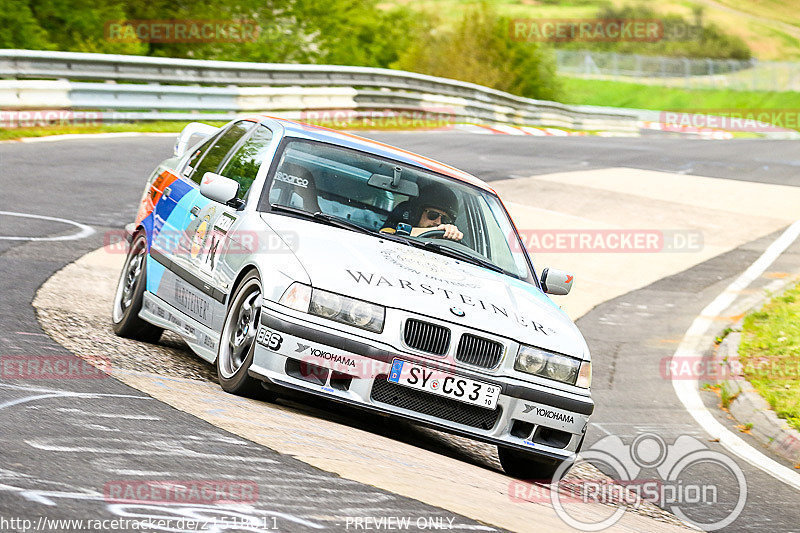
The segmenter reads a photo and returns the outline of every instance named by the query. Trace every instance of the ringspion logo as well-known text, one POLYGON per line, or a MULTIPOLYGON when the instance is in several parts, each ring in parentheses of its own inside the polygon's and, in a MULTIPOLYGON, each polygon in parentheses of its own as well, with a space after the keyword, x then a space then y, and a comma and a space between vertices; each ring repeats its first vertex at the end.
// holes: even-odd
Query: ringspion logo
POLYGON ((600 531, 611 527, 619 521, 629 507, 637 508, 646 503, 651 503, 671 512, 682 520, 704 531, 714 531, 729 526, 739 517, 747 501, 747 483, 743 472, 734 460, 723 453, 713 450, 700 440, 692 436, 680 435, 670 445, 661 436, 651 433, 638 434, 629 445, 616 435, 607 436, 582 451, 576 464, 590 463, 610 477, 589 479, 564 479, 569 464, 563 463, 554 475, 549 486, 539 482, 511 481, 508 488, 509 499, 514 503, 528 502, 551 503, 560 518, 569 526, 580 531, 600 531), (592 516, 578 510, 581 504, 599 504, 606 504, 592 516))

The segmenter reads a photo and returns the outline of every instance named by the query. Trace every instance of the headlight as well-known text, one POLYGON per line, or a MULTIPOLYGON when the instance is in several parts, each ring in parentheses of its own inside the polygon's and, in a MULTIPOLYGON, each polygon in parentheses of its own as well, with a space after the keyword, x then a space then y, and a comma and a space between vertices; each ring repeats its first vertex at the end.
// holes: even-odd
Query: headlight
MULTIPOLYGON (((519 371, 570 384, 576 384, 579 373, 583 374, 583 366, 581 361, 567 356, 551 353, 529 346, 521 345, 516 358, 514 368, 519 371)), ((589 382, 591 377, 589 365, 588 370, 589 374, 588 378, 589 382)), ((589 388, 581 383, 577 386, 589 388)))
POLYGON ((515 369, 530 374, 538 374, 543 370, 546 363, 548 354, 538 349, 522 345, 521 344, 515 364, 515 369))
POLYGON ((385 308, 378 305, 317 289, 312 289, 310 305, 308 313, 378 333, 382 332, 385 318, 385 308))
POLYGON ((312 292, 311 304, 309 313, 326 318, 332 318, 341 313, 344 301, 342 297, 336 294, 316 290, 312 292))

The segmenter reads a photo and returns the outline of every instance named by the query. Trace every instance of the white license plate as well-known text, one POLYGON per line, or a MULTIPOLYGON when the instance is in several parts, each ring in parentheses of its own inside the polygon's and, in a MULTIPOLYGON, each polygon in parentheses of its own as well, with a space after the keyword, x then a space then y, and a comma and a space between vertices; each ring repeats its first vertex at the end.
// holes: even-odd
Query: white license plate
POLYGON ((388 379, 391 382, 433 394, 450 398, 470 404, 490 409, 495 409, 501 388, 498 386, 458 376, 399 359, 394 359, 388 379))

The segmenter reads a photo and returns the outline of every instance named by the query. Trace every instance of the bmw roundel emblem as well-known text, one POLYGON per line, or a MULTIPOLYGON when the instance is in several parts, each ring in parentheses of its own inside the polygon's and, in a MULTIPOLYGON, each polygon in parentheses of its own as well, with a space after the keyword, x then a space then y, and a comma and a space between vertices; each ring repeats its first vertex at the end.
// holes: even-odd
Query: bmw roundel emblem
POLYGON ((463 317, 465 316, 465 312, 461 309, 455 306, 450 308, 451 313, 458 317, 463 317))

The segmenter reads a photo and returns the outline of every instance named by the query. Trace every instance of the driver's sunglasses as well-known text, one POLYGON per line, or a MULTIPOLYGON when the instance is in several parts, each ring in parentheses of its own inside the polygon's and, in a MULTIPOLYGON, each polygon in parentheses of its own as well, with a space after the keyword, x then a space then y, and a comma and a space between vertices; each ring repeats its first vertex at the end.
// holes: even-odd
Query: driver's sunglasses
POLYGON ((449 215, 441 213, 435 210, 431 209, 426 209, 425 215, 429 221, 434 221, 440 219, 442 224, 451 224, 454 222, 449 215))

